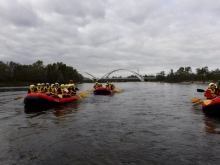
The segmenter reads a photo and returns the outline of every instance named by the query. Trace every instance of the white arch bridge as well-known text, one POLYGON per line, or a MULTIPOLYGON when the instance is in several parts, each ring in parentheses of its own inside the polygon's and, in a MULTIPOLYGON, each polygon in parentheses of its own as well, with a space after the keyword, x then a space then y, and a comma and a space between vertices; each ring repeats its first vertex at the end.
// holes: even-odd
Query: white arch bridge
POLYGON ((126 81, 139 81, 143 82, 144 81, 154 80, 157 78, 152 76, 150 77, 144 77, 138 73, 135 72, 130 70, 124 69, 118 69, 114 70, 106 74, 100 78, 100 79, 87 72, 82 72, 80 71, 78 72, 84 76, 84 80, 93 80, 91 81, 97 80, 102 81, 100 80, 107 81, 123 81, 121 82, 126 81))

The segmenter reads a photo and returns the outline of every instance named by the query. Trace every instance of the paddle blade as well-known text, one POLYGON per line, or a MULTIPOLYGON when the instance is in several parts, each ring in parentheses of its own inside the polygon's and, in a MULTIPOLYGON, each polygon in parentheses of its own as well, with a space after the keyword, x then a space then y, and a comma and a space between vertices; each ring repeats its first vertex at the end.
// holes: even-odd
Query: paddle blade
POLYGON ((13 99, 16 100, 23 98, 23 96, 19 96, 19 97, 13 99))
POLYGON ((86 90, 86 92, 93 92, 93 90, 86 90))
POLYGON ((192 103, 195 103, 201 100, 203 98, 194 98, 190 99, 191 104, 192 103))
POLYGON ((205 92, 205 90, 201 89, 197 89, 197 92, 205 92))
POLYGON ((85 92, 81 92, 79 93, 82 98, 86 98, 86 94, 88 93, 85 92))
POLYGON ((63 95, 62 94, 58 94, 59 99, 60 98, 63 98, 63 95))
POLYGON ((212 101, 213 100, 204 100, 204 102, 202 102, 206 105, 209 105, 212 101))
POLYGON ((121 92, 121 89, 119 88, 115 88, 114 90, 119 93, 121 92))
POLYGON ((194 104, 194 106, 197 106, 202 104, 203 103, 203 99, 202 101, 200 101, 194 104))

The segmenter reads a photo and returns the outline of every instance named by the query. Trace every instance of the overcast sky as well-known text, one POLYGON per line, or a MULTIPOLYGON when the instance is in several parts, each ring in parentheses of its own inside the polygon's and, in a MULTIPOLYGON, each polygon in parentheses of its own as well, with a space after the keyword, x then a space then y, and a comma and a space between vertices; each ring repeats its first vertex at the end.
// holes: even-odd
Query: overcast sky
POLYGON ((0 0, 0 61, 6 62, 11 61, 22 64, 32 64, 38 60, 44 61, 44 65, 58 62, 62 62, 69 66, 72 66, 79 71, 87 72, 95 76, 100 77, 109 72, 116 69, 128 69, 136 72, 139 68, 139 73, 143 75, 155 74, 164 71, 167 75, 172 68, 175 71, 182 67, 191 66, 194 73, 196 68, 208 66, 210 71, 219 68, 220 48, 220 0, 0 0))

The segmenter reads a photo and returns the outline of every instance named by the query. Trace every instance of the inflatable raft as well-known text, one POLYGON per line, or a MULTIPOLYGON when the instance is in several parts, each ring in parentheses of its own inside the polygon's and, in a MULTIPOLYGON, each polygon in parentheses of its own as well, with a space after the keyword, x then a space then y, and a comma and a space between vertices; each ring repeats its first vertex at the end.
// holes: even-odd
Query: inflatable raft
POLYGON ((100 87, 99 87, 95 89, 94 88, 93 93, 96 95, 109 95, 114 93, 116 91, 114 90, 109 90, 108 88, 100 87))
POLYGON ((204 100, 202 104, 202 108, 204 113, 208 115, 215 116, 220 116, 220 98, 218 98, 220 97, 216 98, 212 100, 204 100))
POLYGON ((77 94, 73 96, 69 96, 63 97, 62 95, 58 95, 52 96, 44 94, 28 94, 24 99, 24 103, 26 107, 44 107, 60 105, 66 103, 74 101, 80 99, 80 98, 77 94))

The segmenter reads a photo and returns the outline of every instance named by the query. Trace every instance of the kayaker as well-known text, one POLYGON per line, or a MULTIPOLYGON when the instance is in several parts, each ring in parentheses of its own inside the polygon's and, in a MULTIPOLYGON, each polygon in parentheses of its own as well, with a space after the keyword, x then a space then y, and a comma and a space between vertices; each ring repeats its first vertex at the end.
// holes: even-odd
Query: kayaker
POLYGON ((208 88, 205 92, 206 99, 213 99, 217 97, 216 86, 216 84, 212 83, 211 82, 208 86, 208 88))

